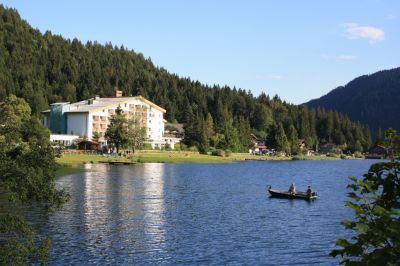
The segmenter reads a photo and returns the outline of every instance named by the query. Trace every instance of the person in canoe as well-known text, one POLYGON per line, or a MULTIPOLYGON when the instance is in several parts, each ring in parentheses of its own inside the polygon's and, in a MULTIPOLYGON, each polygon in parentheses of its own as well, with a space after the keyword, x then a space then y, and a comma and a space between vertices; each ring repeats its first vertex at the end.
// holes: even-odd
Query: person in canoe
POLYGON ((293 195, 296 194, 296 188, 294 183, 292 183, 288 191, 289 193, 293 195))
POLYGON ((307 191, 306 192, 308 197, 311 197, 313 192, 312 191, 311 186, 308 186, 307 191))

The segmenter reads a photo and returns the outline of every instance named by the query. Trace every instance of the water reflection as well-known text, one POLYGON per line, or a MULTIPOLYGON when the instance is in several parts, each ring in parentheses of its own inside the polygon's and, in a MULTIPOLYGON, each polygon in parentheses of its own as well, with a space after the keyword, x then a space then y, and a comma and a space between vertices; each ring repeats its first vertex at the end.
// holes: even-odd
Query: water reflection
POLYGON ((94 165, 86 165, 87 172, 73 177, 69 176, 60 180, 60 185, 67 188, 71 194, 71 201, 67 203, 63 212, 55 213, 48 222, 49 226, 55 229, 55 258, 63 257, 67 262, 71 262, 75 255, 73 251, 77 247, 82 250, 91 263, 109 263, 113 262, 134 263, 136 258, 131 255, 146 251, 157 253, 164 248, 165 240, 165 229, 164 170, 165 164, 142 164, 144 165, 126 166, 94 165), (56 247, 66 241, 73 246, 72 248, 56 247))
POLYGON ((144 180, 144 194, 147 198, 143 202, 144 206, 145 234, 149 237, 153 239, 156 248, 161 250, 164 244, 165 240, 165 234, 164 230, 165 226, 165 208, 164 185, 164 164, 145 164, 142 169, 144 170, 141 174, 144 180))

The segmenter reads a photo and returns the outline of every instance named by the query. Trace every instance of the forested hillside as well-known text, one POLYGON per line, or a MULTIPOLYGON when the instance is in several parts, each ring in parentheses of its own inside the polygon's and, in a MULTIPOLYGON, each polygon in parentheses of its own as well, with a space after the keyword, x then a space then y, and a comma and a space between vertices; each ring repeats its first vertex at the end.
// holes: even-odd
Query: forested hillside
POLYGON ((336 88, 326 95, 318 99, 312 100, 304 105, 314 108, 319 107, 329 110, 335 110, 350 117, 354 121, 359 121, 370 126, 371 130, 375 132, 379 129, 385 130, 391 127, 400 132, 400 68, 396 68, 390 70, 380 71, 370 75, 364 75, 353 80, 343 87, 336 88))
POLYGON ((240 151, 245 151, 251 146, 250 133, 267 140, 267 144, 290 153, 298 153, 298 139, 305 139, 307 146, 313 149, 317 143, 332 142, 341 145, 342 149, 359 150, 365 149, 371 144, 370 135, 367 129, 334 112, 327 112, 320 110, 310 111, 306 106, 296 106, 283 102, 276 96, 271 99, 265 94, 255 97, 249 92, 234 88, 214 86, 210 87, 199 82, 180 77, 156 66, 141 54, 122 47, 115 47, 110 44, 102 45, 95 42, 82 43, 78 40, 68 40, 49 32, 43 33, 30 27, 28 23, 22 20, 16 10, 8 9, 0 5, 0 102, 10 93, 26 99, 35 114, 47 108, 48 104, 59 101, 73 101, 85 99, 98 95, 103 96, 112 96, 116 87, 123 91, 125 95, 141 95, 153 101, 167 110, 166 119, 171 122, 175 121, 186 123, 185 143, 190 146, 194 145, 204 150, 210 147, 240 151))

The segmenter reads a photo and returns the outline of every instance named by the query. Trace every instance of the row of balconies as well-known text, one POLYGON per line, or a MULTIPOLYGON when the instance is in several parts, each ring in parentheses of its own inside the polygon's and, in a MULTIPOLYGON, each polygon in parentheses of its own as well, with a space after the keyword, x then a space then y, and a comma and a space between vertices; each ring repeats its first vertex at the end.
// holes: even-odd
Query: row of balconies
POLYGON ((147 112, 129 111, 129 115, 146 116, 147 116, 147 112))
POLYGON ((107 124, 104 124, 94 123, 92 125, 94 130, 95 129, 106 130, 107 128, 107 124))
POLYGON ((139 110, 139 109, 143 110, 147 110, 148 109, 147 106, 143 105, 131 104, 129 106, 130 109, 134 109, 139 110))
POLYGON ((107 122, 107 120, 108 120, 106 116, 99 116, 93 115, 93 121, 97 122, 101 121, 102 122, 107 122))

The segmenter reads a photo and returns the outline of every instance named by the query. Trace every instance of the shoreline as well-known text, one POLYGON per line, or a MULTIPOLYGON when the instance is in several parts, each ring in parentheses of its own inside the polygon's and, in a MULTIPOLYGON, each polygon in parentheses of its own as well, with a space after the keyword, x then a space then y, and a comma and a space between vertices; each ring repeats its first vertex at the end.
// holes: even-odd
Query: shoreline
POLYGON ((100 155, 82 154, 65 154, 61 157, 55 160, 62 166, 69 166, 90 163, 111 163, 115 164, 120 163, 132 164, 137 163, 229 163, 241 161, 273 161, 282 160, 286 161, 295 160, 340 160, 342 159, 337 157, 317 156, 264 156, 252 155, 245 153, 233 153, 228 157, 199 154, 194 152, 174 151, 141 151, 127 158, 125 157, 108 157, 100 155))
POLYGON ((56 177, 58 178, 67 175, 78 173, 86 172, 83 166, 85 164, 102 164, 125 165, 130 165, 140 163, 216 163, 230 163, 246 161, 286 161, 309 160, 321 161, 326 160, 362 160, 366 158, 349 158, 343 159, 339 157, 319 156, 264 156, 252 155, 245 153, 233 153, 227 157, 199 154, 195 152, 175 151, 141 151, 128 158, 122 157, 108 157, 100 155, 82 154, 75 154, 71 153, 65 154, 59 158, 55 158, 60 167, 56 172, 56 177))

